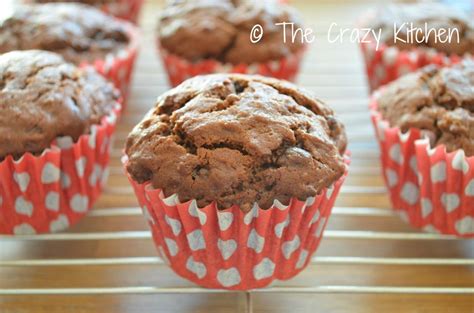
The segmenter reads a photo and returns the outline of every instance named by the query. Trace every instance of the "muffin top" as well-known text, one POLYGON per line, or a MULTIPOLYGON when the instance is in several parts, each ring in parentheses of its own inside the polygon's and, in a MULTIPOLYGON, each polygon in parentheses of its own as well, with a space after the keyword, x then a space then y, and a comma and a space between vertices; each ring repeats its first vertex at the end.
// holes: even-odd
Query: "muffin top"
POLYGON ((292 197, 303 200, 316 195, 324 188, 329 186, 344 174, 345 168, 343 157, 347 141, 343 125, 335 118, 332 110, 307 92, 289 83, 269 78, 232 74, 216 74, 205 76, 198 76, 188 80, 159 97, 156 104, 130 134, 126 146, 126 153, 129 159, 127 169, 132 178, 139 183, 150 181, 154 188, 161 188, 166 196, 177 194, 181 202, 196 199, 200 208, 215 201, 220 209, 238 205, 246 212, 257 202, 262 209, 271 207, 275 199, 287 204, 292 197))
POLYGON ((79 69, 70 63, 66 63, 60 55, 48 52, 35 50, 16 51, 0 55, 0 160, 11 154, 16 159, 28 152, 39 154, 50 145, 58 136, 71 136, 75 142, 80 135, 88 133, 92 124, 97 124, 104 115, 111 111, 118 98, 118 94, 115 89, 98 74, 91 69, 79 69))
POLYGON ((160 22, 158 26, 158 34, 162 47, 172 53, 192 61, 210 58, 235 64, 248 64, 283 58, 301 49, 303 45, 299 35, 292 44, 290 26, 287 26, 285 44, 282 25, 277 27, 274 23, 293 22, 297 28, 301 23, 295 12, 289 6, 279 3, 275 0, 256 1, 242 0, 175 0, 169 2, 160 17, 160 22), (259 23, 263 27, 264 35, 258 43, 253 43, 249 40, 252 27, 259 23))
POLYGON ((379 9, 369 23, 369 26, 377 32, 381 28, 381 42, 385 43, 390 46, 396 46, 401 49, 406 50, 418 47, 433 48, 438 51, 448 54, 462 55, 466 53, 474 54, 474 24, 468 15, 452 7, 438 3, 422 3, 400 4, 393 4, 385 6, 379 9), (413 28, 420 29, 417 35, 420 40, 427 37, 430 39, 419 44, 414 37, 409 36, 407 41, 408 29, 413 28), (446 41, 448 32, 451 32, 452 37, 450 42, 441 42, 446 41), (440 38, 436 39, 434 34, 439 34, 440 38), (394 31, 402 30, 396 35, 394 31), (446 32, 443 36, 443 28, 446 32), (457 33, 459 33, 459 42, 457 33))
POLYGON ((449 152, 459 149, 463 149, 467 156, 474 156, 474 61, 467 60, 462 63, 452 67, 439 69, 433 66, 426 67, 420 71, 407 75, 388 85, 381 93, 378 99, 379 110, 384 118, 393 126, 400 127, 404 133, 411 128, 421 129, 430 140, 432 146, 444 144, 449 152))
POLYGON ((78 64, 84 61, 91 61, 99 59, 104 59, 107 54, 116 52, 126 46, 129 40, 126 27, 127 25, 93 7, 87 5, 74 3, 51 3, 36 5, 22 5, 15 8, 12 13, 0 22, 0 53, 16 50, 24 50, 35 49, 51 51, 61 54, 67 61, 78 64))

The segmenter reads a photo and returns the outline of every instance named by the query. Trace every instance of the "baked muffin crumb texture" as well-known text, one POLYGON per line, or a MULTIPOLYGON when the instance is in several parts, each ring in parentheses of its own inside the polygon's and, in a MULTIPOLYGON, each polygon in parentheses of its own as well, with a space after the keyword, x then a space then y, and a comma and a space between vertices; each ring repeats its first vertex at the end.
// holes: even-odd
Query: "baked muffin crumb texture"
POLYGON ((141 183, 150 181, 155 188, 161 188, 167 196, 177 193, 181 201, 196 199, 199 206, 204 206, 215 200, 219 208, 227 208, 235 204, 248 211, 256 201, 263 208, 269 208, 275 199, 287 204, 292 196, 302 200, 317 195, 323 188, 328 187, 344 174, 345 168, 343 157, 346 146, 346 138, 343 126, 334 116, 333 111, 320 101, 315 99, 311 95, 289 83, 267 78, 234 74, 229 75, 217 74, 192 78, 158 98, 156 105, 134 129, 128 137, 126 151, 129 159, 127 169, 133 179, 141 183))

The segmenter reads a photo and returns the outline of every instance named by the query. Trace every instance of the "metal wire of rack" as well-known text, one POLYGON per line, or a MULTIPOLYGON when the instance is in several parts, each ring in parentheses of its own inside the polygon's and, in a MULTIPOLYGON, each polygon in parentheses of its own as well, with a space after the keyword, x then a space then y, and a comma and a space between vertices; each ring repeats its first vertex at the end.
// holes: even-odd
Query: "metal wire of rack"
MULTIPOLYGON (((347 126, 353 158, 348 181, 344 186, 324 236, 323 244, 306 271, 300 274, 302 280, 277 283, 266 288, 243 293, 246 312, 254 312, 256 297, 267 294, 328 294, 443 295, 474 296, 474 242, 436 234, 417 232, 407 226, 390 210, 381 178, 377 149, 368 117, 365 81, 359 57, 352 44, 333 55, 326 50, 319 55, 310 53, 308 64, 301 76, 301 84, 322 94, 333 106, 347 126), (356 267, 366 276, 352 281, 350 277, 342 279, 324 279, 321 283, 310 269, 317 266, 337 266, 350 273, 349 267, 356 267), (373 267, 380 268, 381 277, 394 268, 399 269, 405 283, 388 284, 375 273, 376 278, 368 275, 373 267), (426 270, 430 278, 410 279, 418 270, 426 270), (340 62, 344 54, 353 59, 355 54, 357 63, 340 62), (445 283, 454 267, 453 274, 465 276, 445 283), (444 277, 430 277, 445 268, 444 277), (378 246, 375 250, 361 248, 364 244, 378 246), (336 84, 340 81, 345 82, 342 88, 336 84), (428 249, 418 248, 428 244, 428 249)), ((86 275, 91 268, 95 274, 112 266, 122 266, 132 273, 134 268, 145 266, 154 268, 165 263, 151 251, 151 234, 140 219, 141 211, 136 205, 132 189, 123 177, 120 163, 121 147, 129 130, 142 116, 156 95, 167 88, 151 47, 145 44, 139 59, 130 104, 136 108, 125 113, 117 133, 117 141, 112 152, 111 176, 103 197, 82 224, 68 232, 16 237, 0 235, 0 311, 2 312, 2 297, 20 297, 51 296, 89 295, 98 297, 108 295, 186 295, 231 294, 232 292, 200 288, 172 278, 176 286, 167 283, 152 285, 146 278, 134 279, 133 273, 116 283, 108 275, 97 277, 106 279, 107 285, 95 279, 96 286, 87 284, 78 286, 59 285, 34 274, 44 269, 63 276, 69 268, 79 269, 86 275), (131 241, 130 250, 113 250, 116 242, 131 241), (84 242, 91 246, 80 246, 80 252, 72 247, 84 242), (31 280, 17 278, 32 275, 31 280), (97 247, 107 246, 106 253, 97 247)), ((154 17, 158 4, 148 1, 143 22, 145 42, 152 42, 154 17)), ((339 8, 327 2, 324 12, 318 12, 301 9, 315 19, 330 15, 339 8)), ((356 9, 362 8, 363 4, 347 1, 356 9)), ((337 271, 329 270, 336 277, 337 271)))

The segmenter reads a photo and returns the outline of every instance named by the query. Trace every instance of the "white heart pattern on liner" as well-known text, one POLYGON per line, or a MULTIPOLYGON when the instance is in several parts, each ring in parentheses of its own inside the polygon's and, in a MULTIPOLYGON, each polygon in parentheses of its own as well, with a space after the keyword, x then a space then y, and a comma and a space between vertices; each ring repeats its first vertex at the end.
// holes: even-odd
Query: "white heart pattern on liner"
POLYGON ((205 277, 207 273, 207 269, 204 263, 198 262, 194 260, 192 256, 190 256, 187 261, 186 263, 186 267, 189 271, 193 273, 200 279, 204 278, 205 277))
POLYGON ((468 196, 474 197, 474 179, 472 179, 467 185, 465 189, 465 194, 468 196))
POLYGON ((94 168, 90 176, 89 177, 89 183, 91 187, 95 187, 99 178, 100 177, 101 177, 102 172, 102 168, 100 165, 96 164, 95 166, 94 164, 94 168))
POLYGON ((233 214, 230 212, 218 212, 217 215, 218 219, 219 229, 222 231, 226 231, 231 225, 233 221, 233 214))
POLYGON ((260 280, 268 278, 272 276, 274 272, 275 268, 275 264, 273 261, 268 258, 263 258, 262 261, 253 268, 253 275, 256 280, 260 280))
POLYGON ((178 251, 178 246, 176 242, 172 239, 168 238, 165 238, 165 242, 166 244, 170 255, 174 257, 175 256, 177 255, 179 250, 178 251))
POLYGON ((244 222, 246 225, 250 225, 254 217, 258 217, 258 212, 259 208, 257 204, 255 203, 252 208, 244 217, 244 222))
POLYGON ((419 191, 418 187, 414 184, 410 182, 408 182, 403 185, 401 192, 401 198, 406 202, 411 205, 412 205, 416 204, 419 198, 419 191))
POLYGON ((474 217, 470 216, 467 216, 463 218, 457 221, 456 220, 455 227, 456 229, 459 234, 463 235, 467 235, 474 234, 474 217))
POLYGON ((288 207, 288 205, 286 205, 282 204, 279 200, 275 199, 272 206, 275 208, 276 208, 282 211, 287 209, 288 207))
POLYGON ((15 173, 14 172, 13 177, 15 181, 18 185, 21 192, 25 192, 27 189, 30 181, 30 177, 28 173, 15 173))
POLYGON ((418 169, 416 156, 412 156, 410 159, 409 164, 410 167, 415 174, 416 174, 418 173, 418 169))
POLYGON ((447 176, 446 169, 446 163, 445 161, 441 161, 432 166, 430 173, 431 173, 431 179, 433 183, 444 182, 446 179, 446 174, 447 176))
POLYGON ((217 274, 217 279, 220 284, 224 287, 230 287, 238 285, 241 281, 241 277, 239 271, 235 267, 224 270, 224 269, 219 270, 217 274))
POLYGON ((429 224, 427 226, 426 224, 423 228, 424 231, 431 233, 439 233, 439 232, 433 225, 429 224))
POLYGON ((163 198, 162 201, 168 206, 177 206, 175 205, 179 204, 179 199, 177 195, 178 194, 174 194, 166 198, 163 198))
POLYGON ((70 201, 71 210, 77 213, 85 213, 88 209, 88 204, 89 200, 87 196, 85 195, 77 194, 73 196, 70 201))
POLYGON ((319 238, 321 236, 324 229, 324 227, 326 223, 326 217, 324 217, 320 219, 319 223, 316 228, 314 235, 314 236, 319 238))
POLYGON ((300 246, 300 239, 298 235, 296 235, 294 239, 290 241, 284 242, 281 247, 284 257, 288 260, 291 256, 300 246))
POLYGON ((14 227, 13 232, 16 235, 31 235, 36 234, 36 232, 34 228, 31 225, 24 223, 14 227))
POLYGON ((401 153, 401 149, 400 144, 395 144, 390 148, 389 153, 389 155, 391 159, 395 162, 400 165, 403 163, 403 157, 401 153))
POLYGON ((203 230, 198 229, 194 231, 187 234, 187 238, 189 246, 192 251, 196 251, 201 250, 206 248, 206 246, 202 231, 203 230))
POLYGON ((443 193, 441 196, 441 201, 443 205, 447 212, 447 213, 451 213, 453 211, 457 208, 458 208, 460 204, 460 200, 458 195, 453 193, 443 193))
POLYGON ((290 218, 289 213, 284 221, 275 225, 274 229, 275 235, 279 238, 281 238, 284 230, 289 224, 290 218))
POLYGON ((388 187, 392 188, 398 184, 398 176, 396 172, 394 170, 390 169, 386 169, 385 173, 386 175, 388 187))
POLYGON ((236 251, 237 245, 236 241, 232 239, 227 240, 223 240, 219 238, 218 241, 217 246, 220 251, 222 256, 224 260, 228 260, 234 253, 236 251))
POLYGON ((465 154, 463 150, 458 150, 458 151, 452 161, 452 165, 453 169, 461 171, 466 175, 469 170, 469 164, 465 159, 465 154))
POLYGON ((44 184, 57 183, 60 179, 61 173, 60 169, 50 162, 47 162, 43 168, 41 176, 41 182, 44 184))
POLYGON ((56 140, 56 142, 57 146, 61 149, 70 149, 73 145, 74 144, 73 139, 69 136, 65 136, 63 137, 58 137, 56 140))
POLYGON ((315 223, 319 220, 321 214, 319 210, 319 208, 315 213, 311 221, 311 225, 315 223))
POLYGON ((176 219, 168 217, 169 216, 165 215, 165 219, 166 223, 170 226, 174 235, 177 236, 179 235, 182 229, 182 225, 180 221, 176 219))
POLYGON ((326 197, 329 201, 331 199, 334 189, 334 185, 332 185, 328 187, 326 191, 326 197))
POLYGON ((67 216, 63 214, 60 214, 57 218, 57 219, 52 221, 50 224, 50 231, 53 232, 58 232, 63 230, 69 227, 69 222, 67 216))
POLYGON ((296 269, 301 269, 304 265, 309 254, 310 253, 306 250, 304 248, 301 252, 297 262, 295 266, 296 269))
POLYGON ((87 162, 87 159, 84 157, 80 157, 76 162, 75 164, 77 173, 79 177, 83 177, 84 175, 87 162))
POLYGON ((59 206, 60 202, 59 193, 58 193, 54 191, 50 191, 46 196, 45 201, 45 206, 48 210, 55 211, 59 211, 59 206))
POLYGON ((431 213, 433 209, 432 208, 432 203, 430 199, 426 198, 422 198, 421 201, 421 203, 422 217, 425 218, 431 213))
POLYGON ((23 196, 19 196, 15 201, 15 211, 19 214, 27 215, 27 216, 31 217, 33 214, 33 204, 29 201, 26 200, 23 196))
POLYGON ((61 185, 62 189, 66 189, 70 187, 71 183, 71 179, 70 179, 69 175, 64 172, 61 172, 60 177, 61 185))
POLYGON ((207 216, 202 210, 198 208, 196 200, 192 200, 192 201, 189 206, 188 211, 188 212, 191 216, 196 217, 199 219, 200 223, 202 226, 206 224, 207 220, 207 216))
POLYGON ((265 238, 259 235, 255 229, 252 229, 249 235, 247 243, 247 247, 254 250, 258 253, 262 252, 265 242, 265 238))
POLYGON ((142 210, 143 216, 144 216, 146 221, 152 224, 156 224, 155 223, 153 219, 148 210, 146 205, 143 205, 142 210))

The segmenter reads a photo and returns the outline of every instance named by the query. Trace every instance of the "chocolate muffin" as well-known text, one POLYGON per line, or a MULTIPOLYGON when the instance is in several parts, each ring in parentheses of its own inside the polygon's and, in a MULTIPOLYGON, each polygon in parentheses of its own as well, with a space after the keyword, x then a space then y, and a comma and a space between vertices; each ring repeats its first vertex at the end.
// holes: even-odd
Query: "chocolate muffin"
POLYGON ((126 46, 130 40, 126 29, 127 25, 93 7, 76 3, 52 3, 37 5, 22 5, 17 7, 0 22, 0 52, 3 53, 15 50, 25 50, 34 49, 50 51, 61 54, 65 60, 77 64, 85 61, 90 62, 104 58, 109 54, 117 53, 126 46))
POLYGON ((226 0, 181 0, 179 1, 169 1, 167 6, 161 14, 158 29, 158 39, 162 47, 171 53, 191 61, 197 61, 203 59, 214 59, 222 62, 236 64, 248 64, 280 59, 298 51, 303 47, 300 36, 292 43, 291 32, 288 25, 286 33, 286 44, 283 35, 283 28, 274 24, 285 22, 294 23, 296 28, 301 25, 301 21, 293 9, 274 0, 268 1, 226 0), (263 27, 264 35, 258 43, 252 43, 249 36, 255 24, 259 24, 263 27))
POLYGON ((463 55, 467 53, 474 54, 474 25, 467 14, 452 7, 438 3, 428 3, 399 4, 393 4, 385 6, 376 11, 368 26, 377 32, 381 29, 381 42, 391 46, 395 46, 403 50, 408 50, 414 48, 432 48, 440 52, 444 52, 448 55, 463 55), (411 37, 409 29, 412 28, 419 29, 417 36, 420 40, 427 37, 429 39, 420 43, 416 41, 416 37, 411 37), (449 31, 452 35, 452 41, 444 42, 449 31), (440 38, 436 41, 435 34, 439 34, 440 38), (400 30, 398 34, 394 33, 400 30), (444 28, 445 34, 442 33, 444 28))
POLYGON ((80 69, 64 60, 60 55, 44 51, 31 50, 6 53, 0 56, 0 160, 11 154, 15 159, 27 152, 39 154, 49 147, 56 138, 62 136, 70 136, 75 141, 80 136, 89 132, 91 125, 98 124, 103 116, 112 111, 118 98, 118 92, 101 76, 91 69, 80 69))
POLYGON ((236 205, 245 211, 250 210, 255 202, 263 209, 271 207, 275 199, 287 204, 293 196, 302 200, 317 195, 323 188, 328 187, 344 174, 345 168, 343 157, 347 142, 344 128, 329 107, 305 91, 289 83, 270 78, 235 74, 216 74, 205 76, 198 76, 190 79, 159 97, 155 105, 129 135, 126 145, 128 159, 127 170, 133 179, 140 183, 151 181, 153 187, 162 189, 166 196, 177 194, 181 202, 196 199, 200 208, 215 201, 220 209, 236 205))
POLYGON ((383 90, 377 98, 378 104, 378 109, 391 126, 397 126, 405 133, 411 128, 421 129, 426 136, 430 139, 432 146, 445 145, 449 152, 459 149, 464 150, 466 156, 474 156, 474 61, 466 60, 461 63, 449 68, 438 68, 434 66, 427 67, 415 73, 409 74, 390 84, 383 90))

